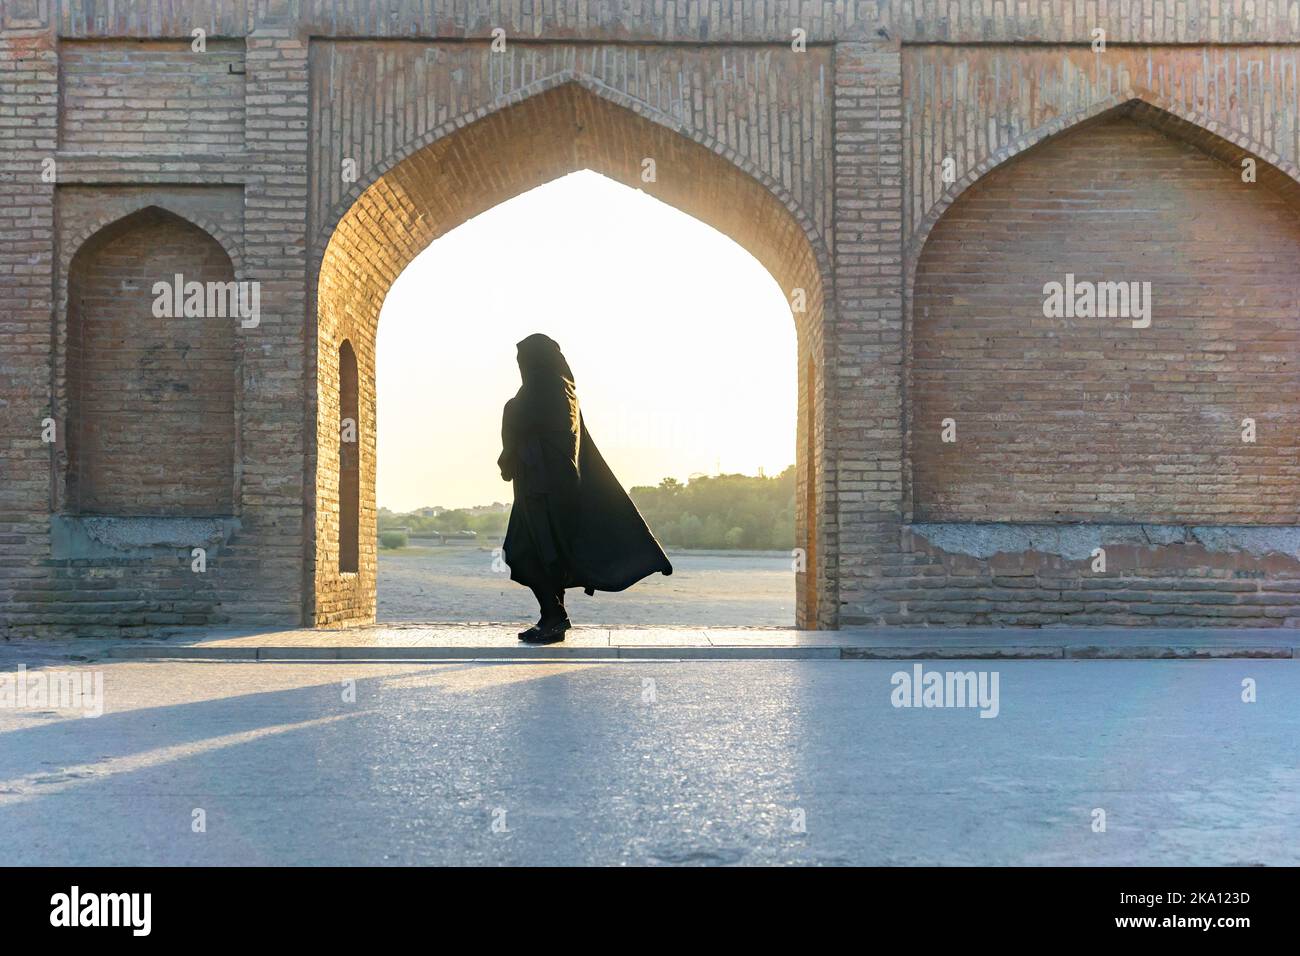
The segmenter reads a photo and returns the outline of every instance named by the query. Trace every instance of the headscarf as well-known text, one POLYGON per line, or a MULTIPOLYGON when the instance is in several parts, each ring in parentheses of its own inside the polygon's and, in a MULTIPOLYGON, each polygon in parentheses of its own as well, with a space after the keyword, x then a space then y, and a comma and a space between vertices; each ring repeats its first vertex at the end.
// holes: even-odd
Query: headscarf
POLYGON ((518 426, 567 431, 576 437, 579 430, 579 410, 573 374, 557 343, 544 334, 534 333, 517 343, 517 357, 521 375, 522 385, 512 403, 514 407, 512 416, 518 426))
POLYGON ((523 381, 526 386, 530 384, 530 378, 539 375, 558 375, 573 383, 574 376, 557 343, 549 337, 540 333, 534 333, 517 343, 517 357, 523 381))

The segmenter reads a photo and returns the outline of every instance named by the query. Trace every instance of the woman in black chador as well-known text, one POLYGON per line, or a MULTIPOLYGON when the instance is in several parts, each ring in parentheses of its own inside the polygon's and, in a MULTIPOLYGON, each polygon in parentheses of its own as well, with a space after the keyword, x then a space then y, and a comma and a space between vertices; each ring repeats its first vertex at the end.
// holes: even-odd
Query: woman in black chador
POLYGON ((504 408, 502 430, 503 451, 498 462, 503 480, 513 481, 514 499, 504 543, 504 554, 514 580, 531 588, 542 612, 538 624, 519 634, 521 640, 536 643, 560 642, 571 624, 564 606, 564 589, 578 586, 590 595, 596 590, 620 592, 653 572, 672 574, 672 566, 636 508, 603 459, 583 424, 572 373, 556 342, 542 334, 532 334, 517 344, 522 386, 504 408))

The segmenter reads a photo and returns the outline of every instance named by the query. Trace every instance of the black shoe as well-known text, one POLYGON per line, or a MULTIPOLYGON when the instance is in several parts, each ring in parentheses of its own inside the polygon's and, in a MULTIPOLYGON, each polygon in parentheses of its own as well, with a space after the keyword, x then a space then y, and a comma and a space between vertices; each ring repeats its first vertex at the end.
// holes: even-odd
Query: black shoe
POLYGON ((572 626, 568 618, 553 622, 542 622, 519 635, 520 640, 532 644, 549 644, 563 641, 565 633, 572 626))
POLYGON ((557 621, 549 621, 545 618, 541 619, 537 623, 526 630, 518 633, 518 639, 522 641, 534 641, 545 630, 554 626, 559 626, 562 631, 571 628, 571 621, 566 617, 557 621))

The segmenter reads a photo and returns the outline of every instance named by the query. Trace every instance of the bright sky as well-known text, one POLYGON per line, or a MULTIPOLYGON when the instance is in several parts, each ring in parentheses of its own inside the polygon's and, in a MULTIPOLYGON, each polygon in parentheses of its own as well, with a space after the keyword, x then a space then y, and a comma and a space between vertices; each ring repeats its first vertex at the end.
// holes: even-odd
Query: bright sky
POLYGON ((502 405, 520 386, 514 344, 536 330, 557 340, 574 372, 584 418, 594 440, 624 485, 656 484, 667 475, 682 481, 697 473, 776 473, 793 462, 796 424, 796 337, 786 296, 758 261, 725 235, 650 196, 585 170, 525 193, 484 213, 431 244, 396 280, 383 306, 377 337, 378 504, 400 512, 425 506, 464 507, 512 499, 512 490, 497 473, 502 405))

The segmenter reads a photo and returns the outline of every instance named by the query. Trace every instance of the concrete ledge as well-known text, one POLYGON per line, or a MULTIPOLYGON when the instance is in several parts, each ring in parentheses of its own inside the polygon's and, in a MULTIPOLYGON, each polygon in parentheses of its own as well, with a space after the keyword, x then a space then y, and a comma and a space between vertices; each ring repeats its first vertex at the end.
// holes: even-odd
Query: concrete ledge
POLYGON ((57 560, 81 560, 104 559, 145 560, 162 555, 189 556, 193 548, 202 547, 214 557, 241 528, 241 520, 232 516, 197 517, 99 516, 77 516, 56 514, 51 517, 50 534, 52 557, 57 560))
POLYGON ((905 530, 946 552, 984 559, 1003 553, 1037 552, 1080 561, 1090 559, 1095 548, 1119 545, 1153 548, 1174 545, 1198 545, 1210 552, 1230 554, 1247 553, 1259 558, 1273 554, 1282 555, 1300 561, 1300 526, 1213 526, 1150 524, 1077 523, 1061 524, 1020 524, 1000 522, 917 522, 905 526, 905 530))
POLYGON ((1292 659, 1300 656, 1300 650, 1289 646, 1181 646, 1139 645, 1120 647, 1100 645, 1077 645, 1065 647, 1065 658, 1078 660, 1101 659, 1173 659, 1186 660, 1248 658, 1269 659, 1292 659))
POLYGON ((1042 645, 1032 646, 1015 646, 966 645, 946 647, 887 646, 851 646, 840 648, 840 659, 859 660, 1002 659, 1050 660, 1065 657, 1063 647, 1042 645))
POLYGON ((99 656, 105 658, 144 660, 240 660, 253 661, 258 659, 258 648, 233 646, 179 646, 171 647, 159 644, 141 644, 137 645, 122 645, 106 647, 99 656))
POLYGON ((1300 659, 1300 649, 1289 646, 1180 646, 1147 644, 1051 646, 1047 645, 1007 646, 974 645, 890 646, 860 645, 828 646, 565 646, 418 646, 396 647, 354 646, 172 646, 149 644, 108 646, 90 654, 76 644, 62 647, 32 646, 28 653, 10 646, 0 657, 0 669, 7 661, 92 662, 104 660, 163 661, 323 662, 328 661, 373 662, 425 661, 578 661, 821 660, 832 661, 925 660, 1147 660, 1300 659))

